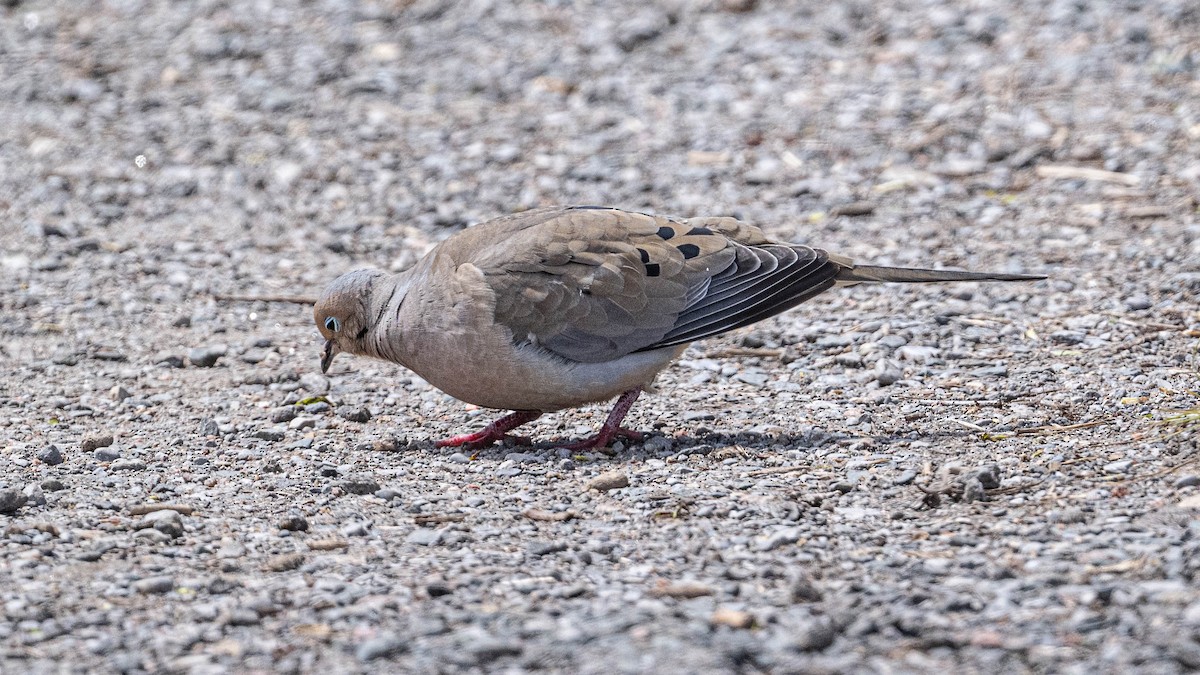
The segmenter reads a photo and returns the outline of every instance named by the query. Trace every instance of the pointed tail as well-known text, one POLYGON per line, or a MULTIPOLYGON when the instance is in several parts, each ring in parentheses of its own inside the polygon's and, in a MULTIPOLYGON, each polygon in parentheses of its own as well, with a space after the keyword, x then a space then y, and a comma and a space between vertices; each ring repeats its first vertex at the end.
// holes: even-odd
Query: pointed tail
POLYGON ((917 283, 959 281, 1032 281, 1046 279, 1046 275, 1013 274, 985 272, 973 272, 949 270, 938 270, 862 265, 844 267, 837 275, 836 281, 840 286, 859 283, 917 283))

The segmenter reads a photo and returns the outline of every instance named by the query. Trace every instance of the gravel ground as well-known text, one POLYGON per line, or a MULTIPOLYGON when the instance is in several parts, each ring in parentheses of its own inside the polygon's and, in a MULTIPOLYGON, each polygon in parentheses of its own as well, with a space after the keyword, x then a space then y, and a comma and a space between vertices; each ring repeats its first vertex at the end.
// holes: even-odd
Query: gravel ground
MULTIPOLYGON (((0 4, 0 354, 6 363, 0 386, 0 672, 879 672, 1183 672, 1200 668, 1200 477, 1194 431, 1168 437, 1159 409, 1195 405, 1200 281, 1200 8, 1193 2, 970 1, 461 2, 9 0, 0 4), (394 365, 344 357, 326 379, 317 368, 320 343, 307 306, 222 298, 228 294, 315 296, 337 274, 361 266, 401 269, 441 237, 491 216, 551 203, 596 203, 684 216, 736 214, 783 238, 812 243, 871 262, 1051 273, 1044 283, 838 290, 763 324, 693 346, 628 419, 652 437, 609 454, 498 446, 472 456, 433 448, 430 439, 477 428, 495 413, 467 408, 394 365)), ((607 412, 599 406, 543 417, 529 429, 541 441, 588 434, 607 412)))

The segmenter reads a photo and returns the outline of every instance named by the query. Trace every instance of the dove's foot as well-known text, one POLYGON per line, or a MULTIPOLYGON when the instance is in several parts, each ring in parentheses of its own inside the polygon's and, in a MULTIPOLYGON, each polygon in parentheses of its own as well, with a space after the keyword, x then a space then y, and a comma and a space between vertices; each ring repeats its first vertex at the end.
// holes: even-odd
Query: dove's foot
POLYGON ((517 427, 534 420, 541 416, 541 412, 531 411, 515 411, 496 420, 478 432, 456 436, 434 442, 436 447, 462 447, 467 450, 477 450, 488 447, 496 442, 511 439, 520 444, 529 444, 529 439, 525 437, 513 436, 507 433, 517 427))
POLYGON ((607 447, 615 439, 619 437, 634 440, 642 440, 645 436, 640 432, 624 428, 620 424, 642 391, 640 387, 625 392, 619 398, 602 426, 596 435, 588 439, 563 446, 561 446, 571 450, 581 450, 607 447))

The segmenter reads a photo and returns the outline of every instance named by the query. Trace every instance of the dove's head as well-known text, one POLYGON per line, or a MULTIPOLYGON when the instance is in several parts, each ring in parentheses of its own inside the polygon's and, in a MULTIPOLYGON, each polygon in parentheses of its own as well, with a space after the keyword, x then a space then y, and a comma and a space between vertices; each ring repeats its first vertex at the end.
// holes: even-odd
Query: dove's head
POLYGON ((335 355, 342 352, 365 354, 365 339, 371 326, 373 301, 372 297, 376 282, 388 275, 378 270, 365 269, 351 272, 338 277, 326 288, 314 307, 314 318, 319 331, 326 341, 322 352, 321 371, 326 373, 335 355))

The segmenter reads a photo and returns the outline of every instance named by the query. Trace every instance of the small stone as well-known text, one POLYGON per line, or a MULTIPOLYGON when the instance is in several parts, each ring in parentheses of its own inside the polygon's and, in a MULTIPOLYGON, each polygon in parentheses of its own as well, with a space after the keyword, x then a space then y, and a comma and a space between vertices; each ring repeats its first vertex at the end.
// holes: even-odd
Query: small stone
POLYGON ((119 385, 115 385, 110 391, 110 395, 115 401, 120 402, 129 398, 133 395, 123 386, 119 385))
POLYGON ((438 544, 442 538, 442 531, 434 529, 421 527, 416 529, 406 537, 406 541, 415 545, 432 546, 438 544))
POLYGON ((305 516, 293 514, 285 517, 280 522, 278 526, 281 530, 294 531, 307 531, 309 528, 309 524, 305 516))
POLYGON ((65 489, 65 485, 59 480, 54 478, 43 480, 40 485, 45 492, 53 492, 65 489))
POLYGON ((373 478, 369 476, 354 476, 338 482, 337 485, 345 492, 349 494, 362 495, 371 495, 381 489, 379 483, 373 478))
POLYGON ((161 594, 169 592, 174 588, 174 581, 172 577, 168 576, 156 576, 137 580, 132 585, 135 591, 144 594, 161 594))
POLYGON ((829 647, 837 637, 837 632, 830 620, 826 618, 816 618, 810 624, 795 632, 789 646, 800 651, 818 651, 829 647))
POLYGON ((793 603, 804 603, 817 602, 823 599, 821 591, 815 586, 810 578, 804 576, 793 581, 790 586, 789 591, 790 598, 793 603))
POLYGON ((1049 521, 1055 523, 1070 524, 1087 522, 1088 518, 1086 513, 1082 509, 1076 508, 1067 508, 1063 509, 1058 509, 1047 512, 1046 516, 1049 521))
POLYGON ((972 503, 978 501, 986 500, 986 490, 980 480, 974 476, 970 476, 963 481, 963 487, 962 500, 967 503, 972 503))
POLYGON ((348 407, 342 408, 338 411, 338 415, 342 418, 352 422, 361 423, 367 423, 371 418, 371 412, 365 407, 348 407))
POLYGON ((447 582, 441 581, 434 581, 426 584, 426 591, 431 598, 442 597, 453 593, 453 589, 447 582))
POLYGON ((212 418, 204 418, 199 425, 199 435, 208 437, 221 435, 218 423, 212 418))
POLYGON ((285 436, 285 432, 283 430, 275 429, 262 429, 255 432, 252 437, 271 442, 277 442, 283 440, 285 436))
POLYGON ((169 368, 183 368, 185 364, 185 359, 177 354, 171 353, 164 353, 156 355, 153 359, 153 362, 157 365, 169 368))
POLYGON ((528 550, 531 555, 536 556, 542 556, 568 550, 568 543, 561 541, 552 541, 550 542, 536 542, 529 545, 528 550))
POLYGON ((913 482, 917 476, 917 471, 910 469, 903 472, 892 481, 893 484, 898 486, 907 485, 913 482))
POLYGON ((263 567, 266 571, 277 572, 281 572, 293 570, 298 568, 304 563, 304 554, 297 552, 292 552, 274 556, 266 560, 263 567))
POLYGON ((288 424, 288 428, 292 430, 302 430, 316 427, 318 419, 314 417, 304 416, 298 416, 290 421, 288 424))
POLYGON ((369 639, 358 646, 354 652, 358 660, 365 662, 402 653, 408 650, 408 643, 398 635, 383 635, 369 639))
POLYGON ((456 452, 447 457, 447 460, 454 463, 458 463, 465 464, 470 462, 470 458, 465 454, 460 452, 456 452))
POLYGON ((52 444, 48 446, 37 454, 37 459, 43 463, 52 466, 61 464, 64 460, 61 452, 57 446, 52 444))
POLYGON ((874 378, 881 386, 888 386, 900 380, 903 376, 903 372, 899 366, 893 361, 889 359, 880 359, 876 364, 874 378))
POLYGON ((979 481, 984 488, 989 489, 995 489, 1001 487, 1000 472, 999 466, 995 464, 989 464, 977 468, 973 473, 974 477, 979 481))
POLYGON ((152 528, 164 534, 173 539, 181 536, 185 533, 181 514, 175 510, 165 509, 145 514, 135 527, 139 529, 152 528))
POLYGON ((271 410, 270 417, 271 423, 281 424, 289 422, 298 415, 296 406, 285 406, 271 410))
POLYGON ((318 401, 304 406, 305 412, 309 414, 319 414, 327 412, 332 409, 330 403, 323 401, 318 401))
POLYGON ((137 532, 134 536, 137 540, 151 543, 152 544, 165 544, 173 538, 167 534, 154 529, 145 529, 137 532))
POLYGON ((110 447, 97 448, 93 453, 93 457, 98 461, 103 462, 111 462, 120 458, 120 452, 118 449, 110 447))
POLYGON ((188 352, 187 359, 193 366, 197 367, 206 368, 213 367, 221 357, 227 353, 227 347, 224 345, 215 345, 192 348, 188 352))
POLYGON ((324 394, 329 391, 331 384, 330 379, 316 372, 306 372, 300 376, 299 383, 303 389, 315 395, 319 395, 324 394))
POLYGON ((777 530, 765 538, 758 542, 757 549, 764 552, 771 551, 784 546, 796 543, 802 537, 802 532, 800 528, 792 527, 785 527, 777 530))
POLYGON ((738 629, 748 629, 753 627, 755 622, 754 616, 748 612, 723 608, 717 608, 710 617, 710 622, 714 625, 723 625, 738 629))
POLYGON ((523 650, 523 646, 512 640, 500 640, 489 636, 470 641, 468 649, 478 662, 489 662, 504 656, 519 656, 523 650))
POLYGON ((585 483, 585 490, 597 490, 603 492, 615 489, 626 487, 630 485, 629 479, 625 473, 621 471, 615 471, 602 474, 585 483))
POLYGON ((657 597, 668 597, 682 599, 688 599, 712 595, 714 591, 711 587, 700 582, 692 581, 679 581, 681 582, 662 583, 650 591, 650 595, 657 597))
POLYGON ((1173 482, 1173 487, 1177 488, 1192 487, 1200 485, 1200 476, 1192 475, 1183 475, 1173 482))
POLYGON ((1108 463, 1103 468, 1104 472, 1112 474, 1127 473, 1131 468, 1134 460, 1126 459, 1108 463))
POLYGON ((44 506, 47 502, 43 489, 39 484, 30 484, 25 487, 23 492, 26 498, 26 504, 30 504, 38 506, 44 506))
POLYGON ((113 461, 109 468, 114 471, 139 471, 145 469, 147 465, 144 461, 134 458, 127 458, 113 461))
POLYGON ((81 449, 85 452, 91 452, 99 448, 107 447, 112 445, 114 441, 112 434, 103 433, 95 435, 85 436, 81 442, 81 449))
POLYGON ((342 536, 350 537, 353 536, 368 536, 372 525, 371 521, 356 521, 342 527, 339 531, 342 536))
POLYGON ((644 441, 643 448, 647 453, 666 453, 671 451, 674 445, 674 441, 668 437, 656 435, 651 437, 644 441))
POLYGON ((225 618, 225 624, 235 626, 246 626, 257 625, 260 621, 260 617, 258 613, 248 608, 234 608, 225 618))
POLYGON ((1153 302, 1149 296, 1140 294, 1131 296, 1125 299, 1125 304, 1128 309, 1132 311, 1137 311, 1149 309, 1153 306, 1153 302))

